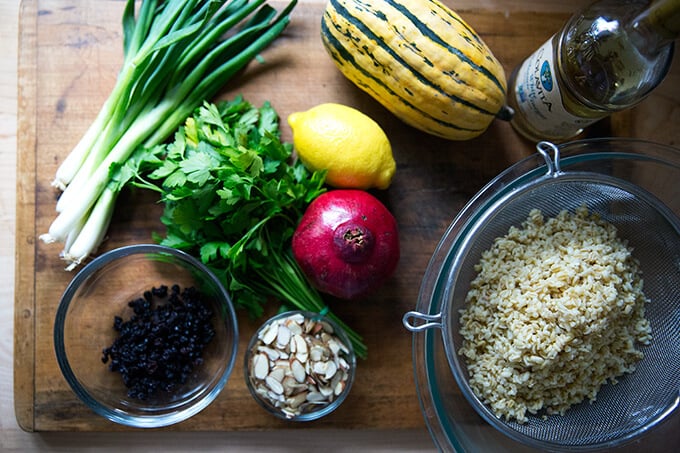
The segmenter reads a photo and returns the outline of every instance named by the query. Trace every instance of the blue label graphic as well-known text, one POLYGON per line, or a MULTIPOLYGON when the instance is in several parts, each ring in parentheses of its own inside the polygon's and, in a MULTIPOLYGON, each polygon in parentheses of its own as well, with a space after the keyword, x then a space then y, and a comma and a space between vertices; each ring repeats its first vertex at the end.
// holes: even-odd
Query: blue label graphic
POLYGON ((546 91, 552 91, 552 75, 550 72, 550 64, 545 60, 541 66, 541 84, 546 91))
POLYGON ((550 68, 548 61, 544 61, 541 67, 541 71, 540 76, 541 83, 544 89, 549 92, 553 90, 553 81, 550 68))

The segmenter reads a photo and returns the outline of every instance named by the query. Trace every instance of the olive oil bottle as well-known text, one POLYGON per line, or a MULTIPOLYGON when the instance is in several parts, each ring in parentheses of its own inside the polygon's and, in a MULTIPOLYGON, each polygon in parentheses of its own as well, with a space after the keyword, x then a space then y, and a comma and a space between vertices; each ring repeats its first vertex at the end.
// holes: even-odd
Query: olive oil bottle
POLYGON ((561 30, 539 48, 513 71, 509 81, 508 104, 515 111, 511 123, 516 131, 533 141, 544 140, 562 141, 576 136, 586 127, 614 112, 630 108, 645 98, 663 79, 667 73, 673 56, 674 41, 680 33, 680 0, 599 0, 570 18, 561 30))

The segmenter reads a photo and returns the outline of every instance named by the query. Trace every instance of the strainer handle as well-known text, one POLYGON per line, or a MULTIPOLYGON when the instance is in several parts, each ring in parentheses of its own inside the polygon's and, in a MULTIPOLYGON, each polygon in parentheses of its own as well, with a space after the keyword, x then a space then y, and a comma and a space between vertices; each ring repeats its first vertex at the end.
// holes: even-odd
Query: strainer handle
POLYGON ((407 330, 414 332, 420 332, 432 328, 442 328, 442 317, 441 313, 433 315, 426 314, 416 311, 408 311, 403 317, 402 321, 407 330))
POLYGON ((542 155, 548 167, 547 176, 556 176, 561 173, 560 164, 560 154, 559 149, 556 145, 551 142, 547 141, 542 141, 536 144, 537 151, 542 155), (552 152, 553 157, 551 159, 550 153, 552 152))

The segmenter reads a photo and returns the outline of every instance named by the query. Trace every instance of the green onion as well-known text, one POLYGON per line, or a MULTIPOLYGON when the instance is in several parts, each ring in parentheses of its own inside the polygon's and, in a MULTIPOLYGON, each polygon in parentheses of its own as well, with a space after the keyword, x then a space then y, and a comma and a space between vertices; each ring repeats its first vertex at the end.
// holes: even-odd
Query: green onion
POLYGON ((68 263, 67 269, 73 269, 96 249, 106 233, 118 194, 131 176, 120 170, 136 148, 150 149, 166 140, 199 105, 215 96, 228 80, 252 60, 282 32, 289 22, 289 15, 298 1, 293 0, 279 13, 263 0, 143 0, 135 18, 135 0, 128 0, 122 17, 124 60, 115 85, 94 121, 58 169, 52 185, 63 190, 56 207, 58 213, 47 233, 39 237, 45 242, 65 242, 65 247, 61 255, 68 263))

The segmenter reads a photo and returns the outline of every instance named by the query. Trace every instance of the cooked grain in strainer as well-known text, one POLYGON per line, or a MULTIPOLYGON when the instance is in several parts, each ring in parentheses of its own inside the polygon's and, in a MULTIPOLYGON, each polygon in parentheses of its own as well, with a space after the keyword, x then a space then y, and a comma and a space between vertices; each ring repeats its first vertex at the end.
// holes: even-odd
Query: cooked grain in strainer
POLYGON ((460 320, 463 343, 459 353, 466 359, 470 386, 480 399, 488 405, 498 417, 525 423, 528 414, 564 414, 569 407, 586 399, 594 401, 601 386, 608 382, 616 383, 619 375, 632 372, 643 354, 635 348, 637 344, 648 344, 651 338, 650 324, 644 316, 646 299, 638 264, 626 242, 619 239, 614 226, 589 213, 585 205, 572 213, 565 211, 548 220, 535 208, 520 228, 511 227, 507 235, 496 239, 490 249, 485 251, 475 269, 479 273, 471 285, 460 320))

